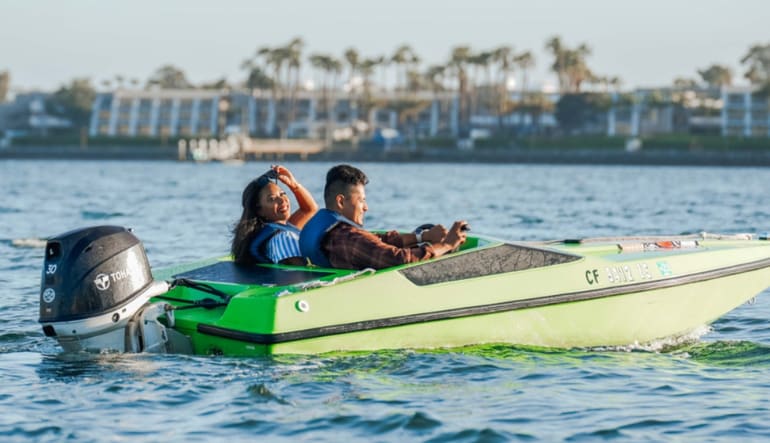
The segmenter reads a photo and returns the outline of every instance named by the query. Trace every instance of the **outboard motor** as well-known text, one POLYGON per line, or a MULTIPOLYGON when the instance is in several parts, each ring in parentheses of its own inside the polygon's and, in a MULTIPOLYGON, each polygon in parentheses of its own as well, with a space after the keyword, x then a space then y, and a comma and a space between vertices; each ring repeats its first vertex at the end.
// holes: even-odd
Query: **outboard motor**
MULTIPOLYGON (((164 303, 149 304, 149 298, 168 292, 168 282, 154 281, 143 245, 129 230, 118 226, 97 226, 68 232, 49 239, 46 246, 40 296, 40 322, 47 337, 55 337, 65 351, 73 351, 168 352, 169 330, 157 320, 157 316, 164 314, 168 305, 164 303)), ((168 321, 173 322, 173 315, 168 315, 168 321)))

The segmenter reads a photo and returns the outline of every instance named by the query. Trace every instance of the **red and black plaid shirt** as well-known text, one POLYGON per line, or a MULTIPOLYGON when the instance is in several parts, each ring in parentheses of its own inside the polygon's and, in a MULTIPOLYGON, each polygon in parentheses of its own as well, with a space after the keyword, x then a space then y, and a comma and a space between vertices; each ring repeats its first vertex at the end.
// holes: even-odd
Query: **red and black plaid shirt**
POLYGON ((396 231, 392 231, 382 234, 375 234, 346 223, 340 223, 324 236, 322 243, 322 249, 333 267, 345 269, 361 269, 368 268, 381 269, 389 267, 428 259, 436 256, 432 245, 426 244, 409 248, 404 247, 400 234, 396 231))

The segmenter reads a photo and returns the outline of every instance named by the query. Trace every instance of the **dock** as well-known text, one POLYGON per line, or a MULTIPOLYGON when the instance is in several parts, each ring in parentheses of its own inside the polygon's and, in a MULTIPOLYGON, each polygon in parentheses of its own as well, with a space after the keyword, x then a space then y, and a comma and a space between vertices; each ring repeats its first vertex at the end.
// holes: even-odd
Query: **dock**
POLYGON ((208 139, 200 139, 180 140, 178 144, 178 160, 182 161, 193 160, 198 162, 213 161, 223 161, 271 158, 281 160, 287 155, 296 155, 302 160, 307 160, 310 155, 318 154, 324 151, 325 145, 323 141, 308 139, 257 139, 246 137, 231 136, 224 140, 208 139))

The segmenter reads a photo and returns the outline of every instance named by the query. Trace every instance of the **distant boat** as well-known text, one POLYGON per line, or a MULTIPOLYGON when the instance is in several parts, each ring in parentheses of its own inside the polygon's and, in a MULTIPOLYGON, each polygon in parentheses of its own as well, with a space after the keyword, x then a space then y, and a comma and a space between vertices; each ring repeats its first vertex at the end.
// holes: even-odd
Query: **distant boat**
POLYGON ((41 289, 39 320, 46 335, 57 339, 65 351, 100 350, 163 352, 250 356, 290 353, 315 353, 406 348, 442 348, 484 343, 502 343, 562 348, 630 345, 683 336, 717 319, 770 286, 770 243, 765 236, 700 234, 687 236, 627 237, 539 242, 508 242, 472 235, 458 252, 435 259, 377 271, 270 265, 238 268, 228 256, 151 273, 141 242, 124 228, 104 226, 69 232, 48 240, 41 289))

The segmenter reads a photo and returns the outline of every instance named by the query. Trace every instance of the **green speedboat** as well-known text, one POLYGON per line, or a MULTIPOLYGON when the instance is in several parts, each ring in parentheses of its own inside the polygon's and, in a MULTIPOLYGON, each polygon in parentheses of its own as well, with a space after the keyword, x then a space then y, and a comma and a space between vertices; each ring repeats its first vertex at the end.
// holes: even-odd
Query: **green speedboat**
POLYGON ((48 240, 41 288, 40 321, 47 336, 55 337, 66 351, 105 349, 133 352, 175 352, 224 355, 255 355, 411 348, 441 348, 486 343, 503 343, 563 348, 631 345, 686 335, 746 302, 770 286, 770 243, 766 236, 701 234, 685 236, 604 238, 540 242, 508 242, 472 235, 459 251, 437 259, 380 270, 346 270, 274 265, 239 268, 227 257, 151 272, 141 242, 124 228, 103 226, 70 232, 48 240))

